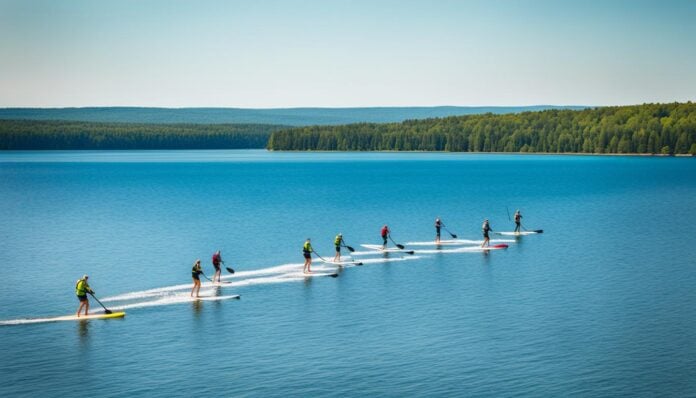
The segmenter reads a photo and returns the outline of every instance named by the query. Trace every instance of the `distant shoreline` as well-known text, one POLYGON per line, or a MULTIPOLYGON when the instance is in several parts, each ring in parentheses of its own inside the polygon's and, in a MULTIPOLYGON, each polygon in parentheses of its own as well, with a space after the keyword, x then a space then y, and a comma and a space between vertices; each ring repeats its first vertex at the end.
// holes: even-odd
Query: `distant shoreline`
POLYGON ((304 153, 308 154, 313 153, 321 154, 340 153, 350 153, 355 154, 362 153, 366 154, 373 153, 396 154, 441 154, 464 155, 500 155, 545 156, 607 156, 630 157, 676 157, 685 158, 696 157, 696 155, 688 154, 656 154, 634 153, 581 153, 565 152, 561 153, 545 152, 466 152, 444 151, 426 151, 422 150, 400 151, 396 150, 356 151, 318 150, 277 150, 262 148, 172 148, 160 149, 150 148, 128 149, 96 149, 84 148, 82 149, 0 149, 0 154, 14 152, 110 152, 123 151, 130 152, 147 151, 151 152, 168 151, 260 151, 272 153, 304 153))

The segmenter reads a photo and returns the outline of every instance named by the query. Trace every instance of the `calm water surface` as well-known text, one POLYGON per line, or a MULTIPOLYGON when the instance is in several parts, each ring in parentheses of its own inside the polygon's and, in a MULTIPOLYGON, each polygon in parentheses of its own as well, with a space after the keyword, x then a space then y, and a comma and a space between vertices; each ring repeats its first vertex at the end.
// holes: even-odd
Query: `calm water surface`
MULTIPOLYGON (((0 258, 3 287, 0 291, 0 321, 55 316, 75 312, 74 282, 88 272, 92 287, 108 306, 127 308, 128 315, 122 320, 25 324, 0 327, 0 396, 68 396, 80 391, 96 397, 270 396, 696 396, 696 160, 674 158, 428 154, 271 153, 263 151, 118 151, 110 152, 0 152, 0 258), (417 245, 415 256, 356 254, 366 265, 342 269, 338 278, 301 278, 301 244, 310 236, 319 255, 332 257, 334 235, 339 232, 362 253, 361 243, 379 243, 379 228, 387 222, 399 243, 432 241, 434 218, 439 215, 459 238, 479 240, 481 220, 489 218, 494 231, 512 230, 506 210, 521 209, 527 229, 544 229, 546 233, 513 240, 508 249, 487 253, 417 245), (176 304, 187 292, 193 260, 201 257, 206 274, 212 274, 210 256, 217 248, 237 273, 225 276, 231 284, 201 290, 206 295, 242 294, 242 299, 176 304)), ((316 264, 315 269, 324 273, 336 267, 316 264)))

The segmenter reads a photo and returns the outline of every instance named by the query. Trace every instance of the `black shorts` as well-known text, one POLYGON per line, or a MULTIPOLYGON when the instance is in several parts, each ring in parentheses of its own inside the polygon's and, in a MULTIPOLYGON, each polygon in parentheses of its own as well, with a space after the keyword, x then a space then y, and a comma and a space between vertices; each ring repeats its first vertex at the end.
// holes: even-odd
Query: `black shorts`
POLYGON ((386 236, 382 236, 383 240, 383 244, 386 245, 387 243, 387 241, 388 237, 386 236))
POLYGON ((311 257, 311 252, 303 252, 303 255, 305 259, 310 259, 311 257))
POLYGON ((341 246, 335 246, 335 249, 336 253, 340 253, 341 249, 341 246))
POLYGON ((81 295, 83 296, 77 295, 78 300, 81 302, 89 301, 88 300, 87 295, 81 295))
POLYGON ((488 231, 484 231, 483 233, 483 237, 485 238, 489 238, 489 233, 488 231))
POLYGON ((220 264, 214 264, 213 262, 213 265, 216 271, 220 271, 220 264))
POLYGON ((192 278, 195 280, 200 280, 199 274, 197 273, 192 273, 192 278))
POLYGON ((441 229, 440 227, 436 227, 436 235, 439 237, 441 234, 441 229))

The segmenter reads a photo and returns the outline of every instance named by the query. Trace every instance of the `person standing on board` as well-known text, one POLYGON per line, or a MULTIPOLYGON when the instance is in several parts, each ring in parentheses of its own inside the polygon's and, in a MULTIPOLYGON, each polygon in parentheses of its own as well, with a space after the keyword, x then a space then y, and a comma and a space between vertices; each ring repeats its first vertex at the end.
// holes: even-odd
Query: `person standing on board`
POLYGON ((215 272, 212 279, 212 282, 215 282, 217 276, 217 282, 220 283, 221 275, 220 263, 224 263, 224 262, 221 257, 221 253, 219 249, 212 257, 212 263, 215 269, 215 272))
POLYGON ((381 230, 381 236, 383 240, 382 250, 386 249, 387 245, 387 241, 390 233, 390 231, 387 225, 384 225, 381 230))
POLYGON ((202 272, 201 263, 200 259, 197 259, 194 264, 192 268, 192 273, 193 285, 192 290, 190 296, 194 297, 194 292, 196 292, 195 297, 199 297, 199 293, 201 285, 200 278, 199 276, 202 272))
POLYGON ((341 247, 344 243, 343 240, 342 233, 339 233, 335 238, 334 242, 335 246, 335 256, 333 259, 334 262, 340 262, 341 260, 341 247))
POLYGON ((311 239, 309 238, 308 237, 303 246, 303 253, 305 260, 303 269, 303 273, 311 273, 311 265, 312 259, 311 254, 313 251, 313 249, 311 245, 311 239))
POLYGON ((521 220, 522 216, 519 209, 515 211, 514 218, 514 219, 516 226, 514 231, 515 233, 519 233, 520 232, 521 224, 521 220))
POLYGON ((435 221, 436 237, 435 242, 438 243, 440 243, 441 231, 442 223, 440 219, 438 218, 437 217, 435 221))
POLYGON ((85 317, 89 315, 89 301, 86 294, 94 294, 94 291, 90 287, 88 283, 88 275, 84 275, 82 278, 77 281, 76 286, 76 295, 80 303, 77 312, 77 317, 80 317, 80 314, 83 308, 85 309, 84 313, 85 317))
POLYGON ((481 246, 481 247, 488 246, 490 241, 489 234, 490 231, 493 231, 491 227, 490 228, 489 220, 487 219, 486 218, 482 226, 482 229, 484 240, 481 246))

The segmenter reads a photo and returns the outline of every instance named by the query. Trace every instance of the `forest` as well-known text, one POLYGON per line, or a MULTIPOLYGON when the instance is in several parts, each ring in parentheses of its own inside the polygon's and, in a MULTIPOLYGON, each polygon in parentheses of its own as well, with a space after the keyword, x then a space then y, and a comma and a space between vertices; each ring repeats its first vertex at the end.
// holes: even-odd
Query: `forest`
POLYGON ((272 131, 288 126, 257 124, 187 124, 183 123, 163 124, 109 123, 65 121, 0 120, 0 150, 30 150, 115 149, 233 149, 264 148, 272 131))
POLYGON ((508 114, 482 114, 406 121, 399 123, 360 123, 332 126, 314 126, 282 129, 271 133, 267 148, 272 150, 376 151, 419 151, 557 153, 618 154, 687 154, 696 155, 696 104, 691 102, 682 103, 652 104, 588 108, 583 110, 549 110, 508 114))

